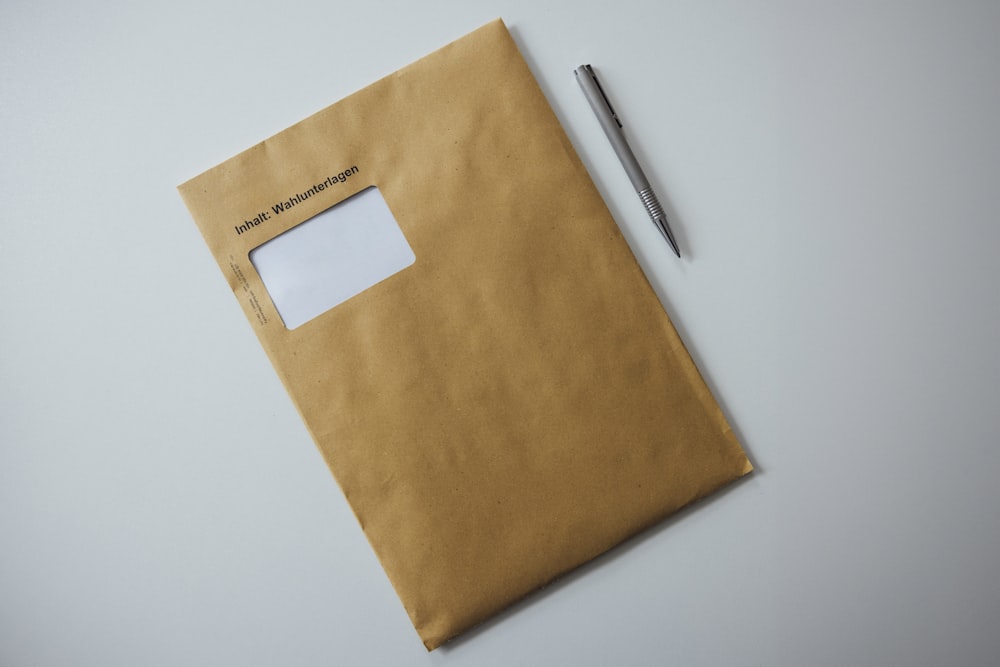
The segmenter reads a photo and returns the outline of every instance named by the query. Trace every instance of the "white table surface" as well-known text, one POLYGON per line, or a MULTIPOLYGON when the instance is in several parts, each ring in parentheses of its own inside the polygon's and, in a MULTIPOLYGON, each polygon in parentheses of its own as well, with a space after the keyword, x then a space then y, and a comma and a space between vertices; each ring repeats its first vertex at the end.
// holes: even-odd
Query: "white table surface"
POLYGON ((1000 662, 1000 202, 1000 4, 993 2, 537 2, 276 2, 85 3, 7 0, 0 10, 0 665, 986 665, 1000 662), (176 184, 498 16, 503 17, 753 460, 755 475, 533 596, 461 640, 427 654, 175 190, 176 184), (685 258, 677 262, 646 217, 571 74, 584 61, 598 66, 648 173, 664 199, 685 258))

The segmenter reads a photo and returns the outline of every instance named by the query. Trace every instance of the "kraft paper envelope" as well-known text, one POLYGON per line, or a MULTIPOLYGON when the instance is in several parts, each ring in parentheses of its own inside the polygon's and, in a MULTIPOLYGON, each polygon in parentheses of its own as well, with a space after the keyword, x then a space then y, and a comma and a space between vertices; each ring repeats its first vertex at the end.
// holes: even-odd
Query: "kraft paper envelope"
MULTIPOLYGON (((294 125, 180 186, 180 193, 343 492, 427 648, 431 649, 752 468, 503 23, 499 19, 294 125), (325 278, 322 271, 352 263, 353 245, 307 240, 282 249, 279 245, 310 225, 339 226, 320 219, 366 197, 386 234, 359 241, 363 254, 392 247, 396 257, 342 295, 325 294, 340 278, 325 278), (323 295, 301 314, 275 306, 314 288, 323 295), (305 276, 298 285, 295 268, 301 260, 305 276)), ((369 213, 341 216, 365 232, 369 213)))

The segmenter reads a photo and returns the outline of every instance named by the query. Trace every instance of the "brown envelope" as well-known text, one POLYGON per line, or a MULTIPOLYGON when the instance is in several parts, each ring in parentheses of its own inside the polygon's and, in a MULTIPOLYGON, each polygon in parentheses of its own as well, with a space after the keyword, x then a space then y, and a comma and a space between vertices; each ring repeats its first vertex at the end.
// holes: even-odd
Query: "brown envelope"
POLYGON ((686 505, 750 471, 751 466, 504 25, 499 19, 306 119, 180 186, 179 191, 429 650, 686 505), (287 329, 248 255, 255 247, 374 184, 382 194, 417 259, 409 266, 297 328, 287 329), (298 197, 287 211, 261 215, 298 197))

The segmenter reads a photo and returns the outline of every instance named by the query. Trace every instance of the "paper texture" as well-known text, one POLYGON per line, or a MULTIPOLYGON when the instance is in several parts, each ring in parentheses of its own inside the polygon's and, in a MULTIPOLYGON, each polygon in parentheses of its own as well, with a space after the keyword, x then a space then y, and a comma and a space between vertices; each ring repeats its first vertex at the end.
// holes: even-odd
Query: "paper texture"
POLYGON ((693 501, 750 471, 751 466, 502 22, 498 20, 346 98, 180 186, 181 194, 372 545, 427 649, 434 647, 693 501), (286 329, 248 255, 254 248, 373 184, 378 187, 415 255, 414 263, 295 329, 286 329))

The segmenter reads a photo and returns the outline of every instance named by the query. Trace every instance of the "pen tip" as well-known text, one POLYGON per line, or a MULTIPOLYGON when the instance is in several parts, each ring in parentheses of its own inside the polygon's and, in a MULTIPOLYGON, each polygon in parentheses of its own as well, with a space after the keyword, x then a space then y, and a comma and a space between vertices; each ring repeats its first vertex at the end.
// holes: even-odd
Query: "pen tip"
POLYGON ((679 250, 679 247, 669 229, 666 225, 666 221, 664 219, 661 230, 671 249, 678 258, 681 258, 681 254, 679 250))
POLYGON ((678 245, 676 242, 665 217, 662 214, 651 216, 656 225, 659 229, 673 252, 679 259, 681 256, 678 245))

